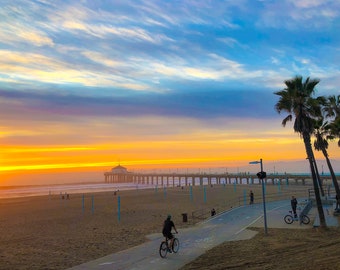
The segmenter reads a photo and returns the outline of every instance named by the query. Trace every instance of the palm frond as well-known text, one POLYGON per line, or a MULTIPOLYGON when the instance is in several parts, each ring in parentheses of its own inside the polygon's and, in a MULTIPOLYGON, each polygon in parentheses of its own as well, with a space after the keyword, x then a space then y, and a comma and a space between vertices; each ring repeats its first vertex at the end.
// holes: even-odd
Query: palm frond
POLYGON ((292 121, 293 117, 291 114, 289 115, 282 120, 282 126, 285 127, 287 123, 287 122, 292 121))

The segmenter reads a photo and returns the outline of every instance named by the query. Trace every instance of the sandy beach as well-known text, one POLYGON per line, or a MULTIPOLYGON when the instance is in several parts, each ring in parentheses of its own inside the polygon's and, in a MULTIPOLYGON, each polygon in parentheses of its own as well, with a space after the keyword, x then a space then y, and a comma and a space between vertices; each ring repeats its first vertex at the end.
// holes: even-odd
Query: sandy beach
MULTIPOLYGON (((0 269, 65 269, 122 250, 132 247, 147 241, 145 236, 152 233, 160 233, 163 221, 167 214, 171 214, 179 231, 183 228, 193 225, 201 219, 193 219, 192 215, 193 211, 197 217, 202 214, 209 215, 209 210, 213 208, 220 212, 249 202, 248 194, 252 189, 255 194, 255 203, 261 199, 261 185, 241 185, 237 186, 229 185, 215 185, 203 187, 185 187, 131 190, 114 192, 113 191, 82 194, 71 194, 69 200, 63 199, 58 195, 4 199, 0 199, 0 269), (183 222, 183 213, 187 214, 189 222, 183 222)), ((294 193, 297 197, 308 196, 307 190, 311 186, 284 186, 279 192, 277 186, 267 185, 266 190, 268 200, 277 199, 287 199, 294 193)), ((206 268, 203 264, 201 269, 227 269, 225 268, 206 268)), ((188 269, 200 269, 198 268, 184 268, 188 269)), ((232 244, 237 245, 238 241, 232 244)))
POLYGON ((286 270, 290 269, 301 270, 316 269, 321 270, 336 270, 340 269, 339 261, 340 239, 340 229, 332 227, 326 230, 322 230, 313 228, 305 229, 284 229, 270 228, 266 237, 262 228, 250 228, 259 232, 254 238, 247 240, 231 242, 226 242, 210 250, 192 262, 181 268, 181 270, 205 269, 214 270, 237 269, 241 270, 245 269, 258 270, 286 270))

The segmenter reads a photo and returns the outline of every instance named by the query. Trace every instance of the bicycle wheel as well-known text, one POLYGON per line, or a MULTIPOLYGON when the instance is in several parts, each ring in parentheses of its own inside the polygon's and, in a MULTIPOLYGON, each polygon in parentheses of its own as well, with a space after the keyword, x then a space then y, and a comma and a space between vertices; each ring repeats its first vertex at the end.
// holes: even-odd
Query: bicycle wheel
POLYGON ((177 253, 179 249, 179 240, 176 238, 174 238, 172 249, 174 253, 177 253))
POLYGON ((289 215, 287 215, 284 217, 284 221, 288 224, 292 224, 294 219, 293 220, 293 216, 289 215))
POLYGON ((306 215, 302 215, 301 220, 303 224, 309 224, 310 222, 310 218, 306 215))
POLYGON ((160 244, 159 253, 162 258, 165 258, 167 254, 168 250, 167 243, 164 241, 160 244))

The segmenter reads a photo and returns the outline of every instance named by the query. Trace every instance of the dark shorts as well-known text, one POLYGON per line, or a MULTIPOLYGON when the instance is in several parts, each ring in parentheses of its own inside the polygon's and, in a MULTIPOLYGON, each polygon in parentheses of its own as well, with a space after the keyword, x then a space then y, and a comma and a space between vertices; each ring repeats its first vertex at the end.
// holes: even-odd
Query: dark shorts
POLYGON ((169 239, 172 239, 173 238, 173 234, 170 232, 163 232, 163 236, 169 239))

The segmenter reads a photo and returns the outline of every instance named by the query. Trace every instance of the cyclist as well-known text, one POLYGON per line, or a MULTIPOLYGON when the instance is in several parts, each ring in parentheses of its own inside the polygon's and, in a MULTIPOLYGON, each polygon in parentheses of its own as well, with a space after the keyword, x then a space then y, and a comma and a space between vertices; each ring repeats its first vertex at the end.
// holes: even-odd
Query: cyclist
POLYGON ((166 237, 169 241, 170 239, 170 247, 169 252, 172 252, 171 249, 173 246, 174 237, 172 233, 171 232, 172 228, 174 228, 175 232, 178 233, 173 221, 171 219, 171 215, 168 215, 166 220, 164 221, 163 226, 162 232, 164 237, 166 237))
POLYGON ((293 195, 291 201, 291 206, 294 214, 294 218, 297 218, 297 212, 296 214, 297 204, 298 204, 297 200, 293 195))

